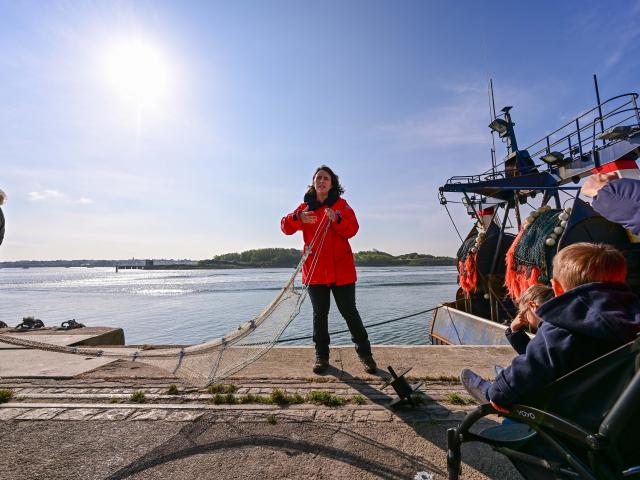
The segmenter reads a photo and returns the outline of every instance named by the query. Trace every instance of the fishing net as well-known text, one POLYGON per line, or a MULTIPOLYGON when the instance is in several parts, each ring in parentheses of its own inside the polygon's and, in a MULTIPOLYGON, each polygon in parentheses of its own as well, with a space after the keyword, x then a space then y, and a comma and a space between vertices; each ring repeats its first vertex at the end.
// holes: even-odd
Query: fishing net
POLYGON ((516 301, 525 290, 535 284, 548 284, 551 276, 551 262, 557 251, 557 246, 558 226, 560 222, 559 218, 563 211, 549 209, 545 210, 539 210, 537 216, 528 223, 524 223, 506 255, 506 266, 505 283, 511 298, 516 301))
MULTIPOLYGON (((125 347, 104 348, 74 347, 56 345, 8 335, 0 335, 0 342, 31 348, 49 351, 87 356, 104 357, 140 362, 159 367, 172 374, 183 378, 195 385, 204 386, 221 381, 247 367, 269 351, 275 344, 285 330, 298 314, 307 292, 306 286, 297 286, 295 281, 305 262, 312 251, 320 252, 330 224, 329 218, 325 216, 295 270, 283 287, 272 301, 261 313, 251 320, 244 323, 223 337, 200 344, 184 347, 133 350, 125 347)), ((320 254, 312 255, 310 272, 314 271, 320 254)))
POLYGON ((457 267, 459 275, 459 286, 468 294, 469 294, 475 291, 477 286, 477 267, 476 263, 477 257, 477 249, 476 245, 478 240, 479 235, 476 227, 474 227, 457 252, 457 256, 458 262, 457 267))

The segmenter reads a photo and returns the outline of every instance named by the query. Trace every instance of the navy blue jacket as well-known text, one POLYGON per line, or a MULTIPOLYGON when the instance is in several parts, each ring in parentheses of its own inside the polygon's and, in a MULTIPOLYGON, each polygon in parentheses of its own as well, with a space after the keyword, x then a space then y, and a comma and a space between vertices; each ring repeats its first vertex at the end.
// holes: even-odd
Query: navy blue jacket
POLYGON ((597 282, 579 286, 549 300, 536 310, 536 314, 542 319, 537 334, 527 345, 525 353, 515 357, 511 365, 502 371, 488 390, 488 397, 497 404, 506 406, 515 403, 525 403, 540 392, 546 385, 585 364, 634 339, 640 331, 640 301, 626 284, 597 282))
POLYGON ((511 345, 518 354, 525 354, 526 348, 530 341, 530 339, 523 327, 515 332, 513 332, 509 326, 505 331, 505 335, 507 339, 511 345))
POLYGON ((618 223, 630 230, 636 235, 640 235, 640 180, 625 178, 611 181, 599 190, 592 203, 594 209, 608 220, 618 223))

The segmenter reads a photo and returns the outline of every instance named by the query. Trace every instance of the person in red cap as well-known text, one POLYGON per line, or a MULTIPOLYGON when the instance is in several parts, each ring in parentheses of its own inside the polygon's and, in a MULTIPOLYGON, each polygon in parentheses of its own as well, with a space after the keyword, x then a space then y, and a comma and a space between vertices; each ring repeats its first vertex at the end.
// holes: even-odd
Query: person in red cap
POLYGON ((354 211, 341 196, 344 192, 337 175, 325 164, 316 169, 303 201, 295 210, 281 219, 281 229, 287 236, 302 230, 305 251, 313 241, 312 249, 302 269, 302 282, 307 286, 313 309, 313 338, 316 354, 313 369, 314 373, 324 373, 329 365, 329 344, 328 317, 330 305, 330 293, 332 293, 339 311, 346 321, 358 355, 367 373, 375 373, 378 367, 372 356, 368 335, 356 306, 355 285, 357 278, 354 259, 349 240, 358 233, 359 226, 354 211), (326 235, 322 236, 326 227, 326 235))

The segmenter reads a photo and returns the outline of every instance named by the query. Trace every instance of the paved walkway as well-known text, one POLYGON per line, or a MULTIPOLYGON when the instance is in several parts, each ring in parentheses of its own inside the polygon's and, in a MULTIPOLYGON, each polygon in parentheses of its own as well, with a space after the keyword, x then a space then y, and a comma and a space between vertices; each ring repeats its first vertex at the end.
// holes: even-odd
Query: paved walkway
MULTIPOLYGON (((380 365, 392 364, 397 370, 413 365, 410 381, 424 380, 422 403, 391 410, 387 403, 396 396, 391 388, 381 389, 386 374, 365 375, 351 348, 332 348, 332 369, 322 377, 310 373, 311 348, 276 348, 258 362, 225 383, 234 387, 233 404, 220 404, 230 398, 193 387, 163 371, 134 362, 117 361, 77 374, 84 357, 66 356, 76 359, 66 375, 44 376, 36 372, 11 376, 5 364, 0 363, 0 389, 10 389, 14 396, 8 403, 0 404, 0 470, 2 479, 134 479, 263 478, 268 479, 297 478, 372 478, 413 479, 421 471, 425 478, 446 479, 446 429, 457 424, 474 405, 454 377, 462 366, 472 365, 487 376, 494 364, 507 364, 513 353, 501 347, 374 347, 374 353, 380 365), (273 397, 275 390, 304 399, 312 392, 330 393, 347 403, 334 407, 307 402, 287 405, 256 403, 273 397), (134 393, 144 391, 144 402, 134 402, 134 393)), ((463 449, 464 479, 520 479, 508 462, 484 446, 468 445, 463 449)), ((0 362, 8 352, 0 351, 0 362)), ((497 419, 486 419, 487 426, 497 419)))

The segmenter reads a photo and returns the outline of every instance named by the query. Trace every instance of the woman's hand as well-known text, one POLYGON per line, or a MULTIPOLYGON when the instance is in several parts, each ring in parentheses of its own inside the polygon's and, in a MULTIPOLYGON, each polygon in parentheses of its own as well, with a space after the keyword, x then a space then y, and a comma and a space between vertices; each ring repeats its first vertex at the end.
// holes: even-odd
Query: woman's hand
POLYGON ((306 210, 299 213, 299 216, 303 224, 304 223, 309 224, 313 224, 317 222, 317 216, 312 212, 306 211, 306 210))
POLYGON ((336 220, 337 216, 336 212, 332 209, 331 208, 327 208, 326 210, 326 214, 333 223, 336 220))

